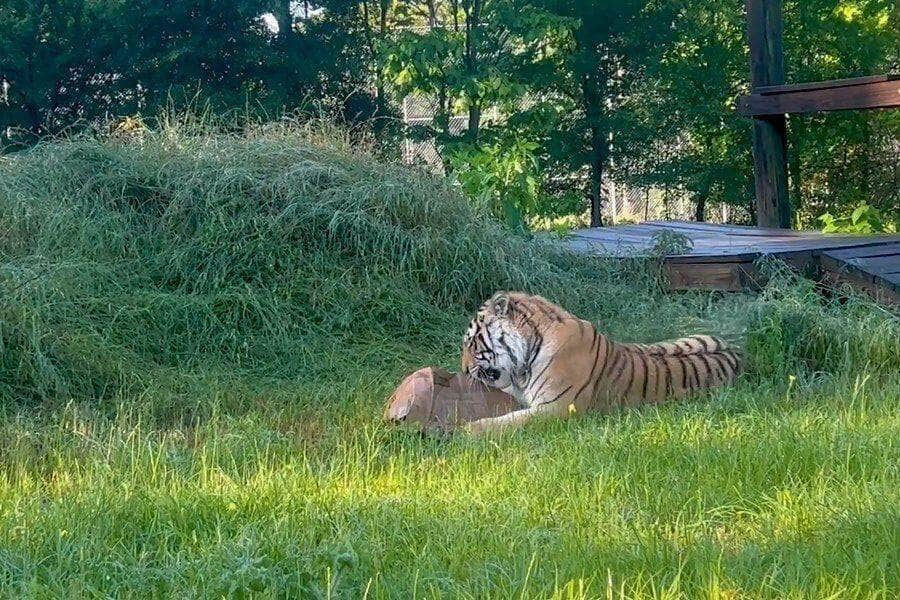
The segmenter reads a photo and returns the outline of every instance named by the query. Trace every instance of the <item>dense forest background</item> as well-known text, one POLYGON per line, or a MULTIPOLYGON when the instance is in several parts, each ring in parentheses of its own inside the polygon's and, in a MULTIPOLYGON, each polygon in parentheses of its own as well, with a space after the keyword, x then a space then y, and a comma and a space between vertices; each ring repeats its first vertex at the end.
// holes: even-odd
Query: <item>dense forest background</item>
MULTIPOLYGON (((514 228, 525 228, 573 214, 600 225, 609 175, 633 185, 677 190, 692 203, 695 219, 704 220, 711 204, 732 204, 731 221, 753 223, 750 122, 734 113, 734 99, 750 89, 743 3, 737 0, 539 0, 525 3, 506 0, 323 0, 313 3, 290 0, 147 0, 0 0, 0 154, 23 150, 43 137, 130 116, 129 122, 146 122, 169 106, 200 102, 211 111, 267 120, 289 114, 323 114, 373 135, 383 153, 399 155, 402 139, 432 140, 443 165, 473 200, 486 202, 514 228), (436 108, 432 120, 412 127, 401 118, 405 97, 429 97, 436 108)), ((798 226, 861 230, 896 230, 900 212, 900 115, 897 111, 835 113, 789 119, 790 192, 798 226)), ((786 78, 795 82, 896 72, 900 63, 900 9, 892 0, 785 0, 786 78)))

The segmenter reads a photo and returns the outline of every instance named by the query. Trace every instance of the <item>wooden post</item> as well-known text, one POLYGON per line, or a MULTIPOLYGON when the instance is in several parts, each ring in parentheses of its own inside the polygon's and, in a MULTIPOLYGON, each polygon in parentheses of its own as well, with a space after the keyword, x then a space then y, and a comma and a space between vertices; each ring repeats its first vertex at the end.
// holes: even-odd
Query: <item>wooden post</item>
MULTIPOLYGON (((753 130, 753 150, 755 174, 757 226, 761 227, 790 228, 792 223, 790 200, 788 195, 786 122, 784 114, 754 117, 753 130)), ((782 35, 782 0, 746 0, 747 21, 750 52, 751 81, 754 89, 761 86, 780 85, 785 81, 783 58, 782 35)))

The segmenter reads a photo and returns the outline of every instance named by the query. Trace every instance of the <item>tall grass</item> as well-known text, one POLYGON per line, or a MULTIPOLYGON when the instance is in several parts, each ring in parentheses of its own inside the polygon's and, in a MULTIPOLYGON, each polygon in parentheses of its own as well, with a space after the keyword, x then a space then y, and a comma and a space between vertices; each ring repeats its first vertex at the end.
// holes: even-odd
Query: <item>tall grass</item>
POLYGON ((900 527, 900 421, 900 319, 862 298, 824 299, 810 284, 775 266, 771 283, 759 297, 662 293, 653 266, 577 258, 552 243, 512 236, 442 180, 371 156, 364 141, 320 124, 224 128, 184 118, 129 138, 90 136, 48 141, 27 152, 0 158, 0 597, 536 597, 581 598, 896 597, 900 590, 895 557, 900 527), (465 320, 484 298, 501 287, 542 293, 621 339, 648 341, 699 330, 727 336, 746 347, 750 370, 735 387, 699 400, 624 414, 537 425, 495 441, 421 439, 392 431, 377 421, 382 402, 403 372, 425 364, 454 365, 465 320))

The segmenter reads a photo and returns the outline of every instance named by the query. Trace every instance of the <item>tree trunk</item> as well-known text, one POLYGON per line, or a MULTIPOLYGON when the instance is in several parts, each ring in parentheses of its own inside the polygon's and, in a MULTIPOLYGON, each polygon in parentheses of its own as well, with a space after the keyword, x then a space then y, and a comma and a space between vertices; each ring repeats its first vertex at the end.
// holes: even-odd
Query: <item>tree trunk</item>
POLYGON ((438 23, 437 14, 437 6, 435 0, 426 0, 427 9, 428 13, 428 20, 429 28, 432 29, 436 28, 438 23))
POLYGON ((363 0, 362 5, 363 28, 367 46, 369 47, 370 56, 374 56, 374 42, 371 27, 368 3, 368 0, 363 0))
POLYGON ((602 113, 602 99, 599 86, 594 76, 585 74, 582 78, 582 86, 583 108, 590 124, 590 139, 589 158, 588 162, 590 171, 591 227, 603 227, 602 213, 603 199, 602 179, 609 152, 608 137, 602 113))
POLYGON ((286 37, 293 33, 293 19, 290 7, 290 0, 283 0, 273 10, 273 14, 278 24, 279 29, 278 33, 279 37, 286 37))
MULTIPOLYGON (((382 76, 377 64, 377 51, 372 26, 368 0, 364 0, 361 4, 362 8, 362 13, 363 27, 366 43, 369 53, 370 67, 375 71, 376 89, 376 116, 381 116, 385 113, 384 88, 382 76)), ((384 5, 384 0, 379 0, 379 20, 382 38, 384 35, 384 30, 386 27, 386 15, 384 5)), ((380 118, 375 120, 375 126, 377 129, 381 122, 380 118)))
MULTIPOLYGON (((466 68, 469 78, 475 79, 477 71, 477 36, 479 24, 481 7, 481 0, 471 0, 464 5, 466 20, 466 68)), ((477 140, 480 126, 481 110, 481 99, 471 98, 468 113, 468 122, 467 137, 473 142, 477 140)))
MULTIPOLYGON (((377 115, 384 117, 387 113, 387 103, 385 95, 383 76, 379 65, 377 49, 373 45, 371 59, 375 70, 376 78, 376 99, 377 115)), ((387 17, 390 4, 389 0, 379 0, 379 41, 383 43, 387 36, 387 17)))
POLYGON ((442 81, 438 91, 438 109, 434 119, 440 129, 441 133, 445 136, 449 135, 450 131, 449 125, 450 121, 447 88, 447 84, 442 81))
POLYGON ((706 219, 706 212, 707 194, 704 192, 698 195, 695 208, 695 220, 698 222, 704 222, 706 219))
POLYGON ((697 196, 695 208, 695 220, 698 222, 702 222, 706 221, 706 212, 708 199, 710 195, 712 184, 709 182, 705 182, 701 187, 697 196))
MULTIPOLYGON (((450 135, 450 114, 449 101, 446 82, 442 81, 438 91, 438 110, 433 119, 433 125, 437 125, 444 140, 448 139, 450 135)), ((449 153, 443 152, 438 153, 445 174, 449 175, 452 171, 452 165, 449 159, 449 153)))
POLYGON ((476 102, 472 103, 469 108, 468 115, 468 125, 467 134, 472 141, 476 141, 478 137, 480 127, 481 109, 480 105, 476 102))
POLYGON ((22 108, 28 118, 29 125, 28 129, 36 138, 42 134, 43 125, 51 120, 49 114, 45 117, 38 106, 27 100, 24 94, 22 94, 22 108))
MULTIPOLYGON (((591 176, 591 227, 603 227, 602 210, 603 201, 602 192, 602 180, 603 176, 604 162, 597 150, 596 145, 593 145, 592 152, 593 155, 590 162, 591 176)), ((592 140, 596 140, 597 136, 592 134, 592 140)))
POLYGON ((664 205, 664 218, 666 221, 670 220, 670 209, 669 186, 668 180, 665 184, 664 189, 663 203, 664 205))

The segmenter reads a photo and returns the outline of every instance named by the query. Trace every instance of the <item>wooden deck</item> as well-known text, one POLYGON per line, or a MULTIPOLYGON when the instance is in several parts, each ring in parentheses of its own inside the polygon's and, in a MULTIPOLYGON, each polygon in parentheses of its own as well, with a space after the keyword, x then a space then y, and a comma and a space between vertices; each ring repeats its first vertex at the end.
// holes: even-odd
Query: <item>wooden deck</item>
POLYGON ((775 256, 808 274, 836 283, 849 283, 862 288, 886 304, 900 304, 900 235, 859 236, 690 222, 670 221, 654 221, 640 224, 577 230, 567 238, 567 244, 577 252, 623 258, 651 254, 656 243, 654 236, 665 230, 681 233, 690 240, 692 247, 686 254, 665 256, 664 263, 672 289, 696 288, 730 290, 758 287, 762 282, 753 261, 764 255, 775 256))

